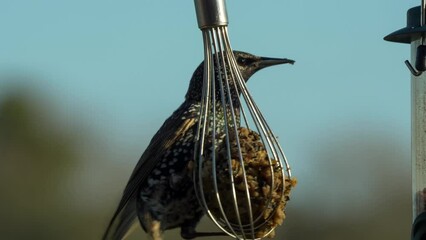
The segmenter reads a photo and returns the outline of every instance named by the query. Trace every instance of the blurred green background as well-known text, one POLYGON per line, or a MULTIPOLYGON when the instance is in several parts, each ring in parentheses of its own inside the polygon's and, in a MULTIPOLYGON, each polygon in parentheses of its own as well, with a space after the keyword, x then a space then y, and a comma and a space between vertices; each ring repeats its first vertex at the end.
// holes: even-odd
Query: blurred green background
MULTIPOLYGON (((152 1, 148 0, 110 1, 64 1, 42 0, 38 1, 4 0, 0 3, 0 222, 0 239, 99 239, 119 200, 121 192, 133 168, 152 136, 183 99, 191 73, 203 58, 201 32, 197 29, 193 1, 152 1)), ((419 1, 341 1, 333 0, 316 2, 271 0, 267 2, 228 0, 230 37, 234 48, 260 55, 296 59, 296 65, 276 67, 259 72, 250 80, 248 87, 279 138, 299 182, 287 209, 288 218, 278 230, 278 239, 409 239, 411 223, 410 132, 410 90, 409 73, 402 61, 409 57, 409 46, 384 42, 381 38, 405 25, 405 13, 408 8, 418 5, 419 1)), ((131 239, 148 239, 139 229, 131 239)), ((176 230, 166 234, 166 239, 178 239, 176 230)), ((206 221, 201 228, 207 229, 210 224, 206 221)))

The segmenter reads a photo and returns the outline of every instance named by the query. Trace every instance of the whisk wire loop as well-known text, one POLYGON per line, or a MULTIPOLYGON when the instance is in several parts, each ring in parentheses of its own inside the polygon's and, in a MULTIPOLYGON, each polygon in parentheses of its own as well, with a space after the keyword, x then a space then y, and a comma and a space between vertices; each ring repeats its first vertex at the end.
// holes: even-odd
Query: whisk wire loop
POLYGON ((205 211, 212 220, 223 232, 237 239, 260 239, 270 234, 277 225, 276 221, 277 215, 283 216, 284 200, 285 195, 290 189, 286 189, 287 181, 291 176, 290 168, 283 151, 276 138, 249 92, 245 83, 247 79, 243 77, 231 46, 228 35, 226 11, 223 0, 213 4, 217 9, 211 12, 210 3, 199 0, 195 0, 198 22, 203 35, 204 49, 204 63, 203 84, 199 117, 194 154, 194 167, 193 176, 196 195, 205 211))
MULTIPOLYGON (((197 139, 206 139, 209 131, 211 131, 211 152, 212 150, 211 158, 212 166, 216 166, 216 153, 215 155, 217 144, 216 121, 215 117, 216 111, 216 86, 214 64, 218 65, 218 59, 213 59, 212 50, 212 45, 216 52, 217 51, 216 42, 214 38, 213 30, 203 31, 203 36, 205 51, 204 79, 202 97, 202 107, 198 129, 197 139), (212 124, 210 127, 210 119, 212 124)), ((203 184, 203 166, 205 163, 205 156, 206 152, 204 151, 205 141, 200 141, 200 144, 196 144, 196 149, 195 153, 199 152, 198 157, 199 161, 195 163, 198 171, 194 171, 194 179, 198 180, 199 184, 196 184, 196 192, 197 196, 201 201, 204 208, 207 209, 207 213, 220 229, 230 235, 237 235, 233 228, 229 228, 231 232, 222 227, 222 223, 217 220, 211 212, 206 201, 203 184)), ((218 204, 220 212, 227 226, 231 225, 227 218, 221 202, 221 198, 218 187, 217 170, 215 167, 211 167, 212 175, 212 181, 215 194, 214 198, 215 198, 218 204)), ((233 204, 238 208, 237 202, 233 204)), ((227 142, 229 147, 229 136, 227 142)), ((220 78, 222 78, 222 74, 219 74, 220 78)))
MULTIPOLYGON (((253 197, 251 191, 241 143, 238 135, 240 128, 244 126, 257 132, 267 155, 268 166, 270 174, 269 178, 270 188, 267 192, 265 206, 273 205, 272 201, 275 188, 281 187, 280 193, 285 191, 285 177, 290 175, 289 167, 282 150, 246 87, 245 81, 240 72, 230 44, 226 25, 203 29, 204 50, 205 58, 201 110, 198 123, 197 142, 195 152, 195 166, 194 177, 197 197, 209 216, 221 230, 233 237, 240 239, 254 239, 259 228, 266 224, 265 213, 272 210, 265 207, 254 213, 252 202, 253 197), (239 169, 241 176, 240 185, 237 187, 235 177, 235 162, 238 162, 239 169), (274 173, 278 168, 281 172, 281 185, 275 183, 274 173), (242 206, 245 206, 245 215, 247 219, 242 220, 241 215, 242 206), (223 171, 227 172, 226 182, 223 179, 223 171), (227 201, 225 194, 231 195, 231 200, 227 201), (211 209, 213 204, 216 208, 215 213, 211 209), (284 159, 285 166, 280 162, 284 159), (241 191, 237 194, 237 188, 241 191), (253 123, 254 129, 250 128, 253 123), (284 174, 284 169, 288 171, 284 174), (225 192, 223 188, 228 188, 225 192)), ((273 228, 266 231, 265 236, 271 232, 273 228)), ((268 214, 268 220, 273 215, 268 214)))
MULTIPOLYGON (((231 150, 230 135, 238 132, 238 125, 236 114, 232 109, 234 109, 233 102, 233 96, 229 86, 229 82, 232 81, 231 74, 233 72, 233 68, 228 68, 229 64, 229 60, 233 55, 230 56, 228 51, 225 51, 226 47, 223 46, 225 41, 224 32, 225 27, 218 27, 217 29, 213 29, 213 41, 214 51, 214 55, 216 59, 216 66, 226 66, 224 67, 218 67, 221 102, 222 110, 225 114, 224 121, 224 126, 226 141, 227 156, 229 173, 231 180, 231 189, 233 197, 234 208, 240 230, 244 238, 246 238, 244 228, 240 217, 240 213, 237 200, 235 181, 232 173, 232 163, 231 150), (230 122, 228 119, 227 109, 231 109, 230 114, 230 122), (230 132, 228 126, 233 128, 230 132)), ((242 168, 242 173, 244 184, 244 189, 247 196, 250 196, 247 179, 246 170, 242 168)), ((246 199, 249 212, 249 216, 250 222, 253 222, 253 216, 250 197, 246 199)), ((235 138, 238 152, 241 152, 241 148, 239 138, 235 138)), ((238 159, 242 167, 244 165, 243 155, 239 154, 238 159)), ((254 235, 254 228, 250 226, 252 235, 254 235)))
MULTIPOLYGON (((273 164, 272 159, 280 159, 276 152, 275 145, 271 143, 276 140, 269 128, 262 114, 253 100, 251 95, 246 87, 245 82, 237 66, 236 60, 232 56, 227 59, 234 62, 228 64, 233 68, 232 73, 236 75, 233 79, 234 79, 235 89, 241 89, 241 94, 245 101, 244 102, 248 105, 248 109, 250 113, 254 118, 254 124, 258 133, 264 136, 260 138, 263 146, 267 147, 271 150, 272 156, 268 157, 270 171, 273 172, 274 165, 273 164), (269 130, 268 134, 265 133, 269 130), (267 142, 265 142, 265 137, 266 139, 267 142)), ((224 30, 223 34, 224 38, 224 43, 226 48, 229 55, 233 54, 231 49, 232 49, 228 36, 226 27, 224 30)), ((272 173, 270 177, 271 186, 271 190, 268 197, 266 205, 269 205, 272 200, 273 190, 275 186, 275 181, 272 173)), ((258 216, 257 220, 250 219, 250 222, 258 222, 266 210, 266 207, 258 216)), ((250 130, 250 126, 246 116, 244 114, 244 120, 246 125, 250 130)), ((285 174, 282 174, 282 178, 281 180, 284 184, 285 180, 285 174)), ((240 106, 246 105, 238 98, 240 106)), ((244 112, 244 107, 240 109, 244 112)), ((282 183, 283 191, 285 187, 282 183)), ((268 154, 271 152, 267 150, 268 154)))

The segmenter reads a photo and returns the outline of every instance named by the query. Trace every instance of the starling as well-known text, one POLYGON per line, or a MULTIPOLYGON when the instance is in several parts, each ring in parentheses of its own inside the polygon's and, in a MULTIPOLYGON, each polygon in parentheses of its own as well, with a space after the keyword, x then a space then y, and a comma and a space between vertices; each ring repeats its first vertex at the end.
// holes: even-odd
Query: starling
MULTIPOLYGON (((204 65, 202 61, 193 74, 184 101, 164 123, 151 140, 136 166, 124 190, 122 198, 115 212, 103 237, 104 240, 121 240, 130 232, 130 228, 139 221, 143 229, 155 240, 160 240, 162 232, 169 229, 180 228, 182 238, 187 239, 203 236, 217 235, 217 233, 206 233, 196 232, 195 228, 204 214, 203 210, 197 199, 192 178, 192 167, 194 155, 194 147, 201 102, 204 65)), ((288 63, 294 64, 294 60, 284 59, 259 57, 245 52, 234 51, 235 58, 243 78, 246 82, 254 73, 263 68, 274 65, 288 63)))

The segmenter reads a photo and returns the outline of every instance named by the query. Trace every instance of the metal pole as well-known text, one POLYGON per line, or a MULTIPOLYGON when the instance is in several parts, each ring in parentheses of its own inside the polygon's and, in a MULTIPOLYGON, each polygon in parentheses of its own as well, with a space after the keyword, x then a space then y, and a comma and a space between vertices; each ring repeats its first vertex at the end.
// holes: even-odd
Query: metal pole
MULTIPOLYGON (((412 197, 413 203, 413 220, 420 214, 426 210, 426 136, 426 73, 419 76, 412 75, 411 80, 411 92, 412 98, 411 102, 412 108, 412 171, 412 186, 413 193, 412 197)), ((415 61, 417 48, 421 45, 422 39, 417 40, 412 42, 411 46, 412 56, 412 61, 415 61)))
POLYGON ((408 10, 407 17, 407 27, 396 31, 385 37, 385 40, 402 43, 407 43, 411 45, 411 62, 415 62, 415 69, 409 61, 405 61, 411 73, 411 92, 412 124, 411 131, 412 129, 411 147, 412 151, 411 155, 412 169, 412 201, 413 213, 412 240, 419 240, 426 239, 426 146, 426 73, 426 48, 424 42, 426 31, 425 23, 426 19, 426 0, 422 0, 420 6, 408 10))

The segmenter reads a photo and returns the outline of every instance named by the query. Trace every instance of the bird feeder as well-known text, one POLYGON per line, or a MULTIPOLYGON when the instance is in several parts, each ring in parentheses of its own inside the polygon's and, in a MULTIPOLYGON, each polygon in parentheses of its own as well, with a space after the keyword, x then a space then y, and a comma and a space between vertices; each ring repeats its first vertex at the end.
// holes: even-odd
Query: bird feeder
POLYGON ((414 7, 408 10, 407 15, 407 26, 390 34, 383 39, 393 42, 410 44, 411 48, 411 61, 407 60, 405 62, 411 74, 411 104, 412 124, 411 129, 412 133, 411 142, 412 149, 411 153, 412 169, 412 197, 413 215, 412 240, 426 239, 426 39, 426 28, 425 24, 426 20, 425 16, 426 10, 425 0, 422 0, 421 6, 414 7))

